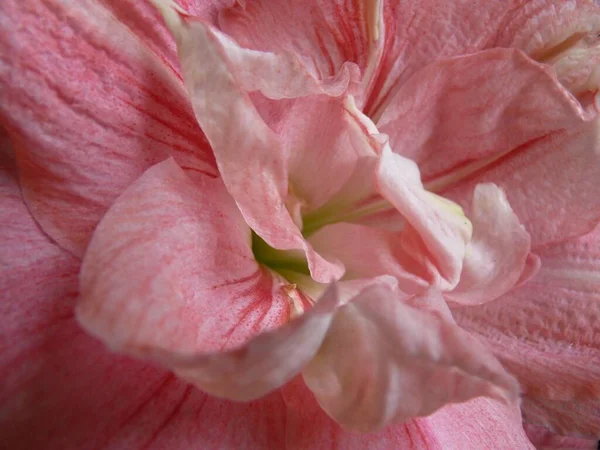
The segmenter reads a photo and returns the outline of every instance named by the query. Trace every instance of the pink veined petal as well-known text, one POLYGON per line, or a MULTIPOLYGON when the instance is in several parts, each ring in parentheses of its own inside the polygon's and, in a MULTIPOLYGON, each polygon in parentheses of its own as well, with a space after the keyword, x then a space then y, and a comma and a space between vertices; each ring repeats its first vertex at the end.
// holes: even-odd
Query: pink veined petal
POLYGON ((597 450, 598 446, 598 440, 563 436, 555 434, 541 426, 529 424, 523 424, 527 435, 536 448, 538 450, 597 450))
POLYGON ((600 83, 600 73, 596 69, 600 61, 600 41, 598 34, 600 30, 600 6, 592 0, 535 0, 524 4, 504 27, 497 38, 496 45, 504 47, 518 47, 536 60, 552 65, 556 70, 559 79, 573 94, 580 94, 586 91, 597 91, 600 83))
POLYGON ((217 448, 235 448, 239 446, 258 449, 283 448, 285 444, 285 406, 279 393, 255 402, 240 404, 220 400, 194 389, 170 374, 139 362, 111 353, 81 329, 74 317, 73 310, 78 291, 77 286, 78 260, 51 242, 42 232, 27 211, 15 181, 2 158, 0 172, 0 249, 0 321, 0 416, 0 441, 9 449, 78 450, 84 448, 217 448))
POLYGON ((393 205, 406 220, 406 226, 402 232, 403 244, 408 252, 430 261, 437 274, 434 285, 446 290, 454 288, 458 282, 467 243, 471 236, 471 225, 458 206, 426 191, 420 180, 418 167, 414 162, 392 152, 389 146, 385 146, 380 157, 377 178, 380 194, 393 205))
POLYGON ((362 76, 368 78, 369 71, 375 65, 377 58, 381 2, 374 0, 363 2, 351 2, 336 0, 283 0, 267 1, 261 0, 236 5, 232 8, 221 13, 219 23, 222 30, 234 38, 244 47, 277 53, 288 52, 296 55, 314 76, 323 79, 337 75, 340 71, 348 70, 349 63, 356 64, 362 76))
POLYGON ((447 299, 465 305, 481 304, 494 300, 510 290, 518 283, 527 266, 530 247, 530 237, 513 212, 503 192, 494 184, 482 184, 475 187, 473 203, 469 217, 473 226, 473 237, 468 243, 459 283, 454 290, 446 294, 447 299))
POLYGON ((399 233, 379 229, 358 224, 339 223, 326 226, 309 237, 309 241, 315 250, 328 259, 338 259, 344 264, 345 270, 343 279, 367 278, 385 275, 395 276, 401 291, 413 294, 427 290, 431 275, 427 270, 426 262, 417 260, 411 255, 406 252, 402 244, 402 239, 399 233))
POLYGON ((518 377, 525 394, 523 408, 525 420, 553 427, 557 432, 597 435, 600 428, 600 385, 596 382, 600 377, 600 249, 600 228, 584 237, 556 245, 535 249, 542 261, 541 268, 536 276, 524 285, 494 302, 482 306, 456 309, 453 312, 458 324, 483 337, 508 370, 518 377))
POLYGON ((125 26, 117 20, 110 9, 93 0, 44 2, 8 0, 2 4, 0 18, 0 56, 3 62, 0 71, 0 116, 14 138, 21 185, 28 207, 44 230, 64 248, 81 257, 96 224, 116 197, 147 168, 171 155, 175 156, 181 165, 197 171, 216 172, 211 150, 193 117, 180 80, 164 61, 157 57, 125 26))
POLYGON ((249 342, 244 346, 226 353, 197 355, 174 354, 169 352, 147 352, 146 356, 152 357, 166 365, 173 367, 176 374, 207 392, 220 397, 241 401, 257 399, 282 386, 296 376, 317 352, 329 327, 335 310, 339 302, 335 287, 331 287, 318 302, 317 305, 298 318, 276 330, 262 334, 249 342))
POLYGON ((433 61, 471 53, 491 47, 496 36, 506 19, 523 2, 519 0, 510 0, 499 2, 491 2, 484 0, 476 0, 469 2, 449 2, 445 0, 386 0, 383 4, 383 22, 380 32, 383 36, 383 46, 373 85, 373 91, 365 107, 365 112, 376 121, 385 109, 388 101, 394 97, 397 90, 416 72, 433 61))
POLYGON ((283 388, 282 393, 288 411, 286 424, 289 450, 311 449, 318 450, 362 450, 366 448, 376 450, 402 449, 411 450, 469 450, 496 449, 511 450, 532 448, 521 425, 520 415, 517 407, 508 408, 500 403, 483 398, 479 398, 462 404, 446 406, 429 417, 413 419, 405 423, 389 426, 380 431, 371 433, 362 433, 344 429, 324 413, 310 392, 301 380, 296 380, 283 388))
POLYGON ((193 181, 170 159, 150 169, 119 198, 99 225, 85 258, 81 274, 81 300, 78 306, 78 317, 84 327, 115 350, 158 361, 174 370, 178 375, 212 394, 237 400, 250 400, 266 394, 290 380, 316 352, 329 325, 337 300, 335 295, 326 295, 317 306, 287 326, 253 339, 258 334, 280 327, 289 321, 294 299, 303 295, 295 287, 262 267, 254 260, 251 249, 250 231, 220 180, 203 178, 193 181))
MULTIPOLYGON (((286 207, 286 201, 288 194, 287 157, 277 136, 262 119, 249 97, 244 84, 252 83, 243 63, 247 50, 236 47, 227 39, 224 45, 223 36, 199 20, 186 16, 175 10, 170 2, 157 1, 156 3, 177 40, 182 68, 197 119, 208 138, 214 151, 221 176, 250 227, 272 247, 283 250, 301 249, 305 251, 312 276, 318 281, 328 282, 342 275, 344 268, 324 260, 306 244, 297 226, 286 207), (242 58, 232 62, 232 57, 242 58)), ((291 84, 294 95, 301 91, 308 95, 320 86, 316 80, 311 78, 298 67, 289 67, 289 61, 272 54, 264 54, 263 61, 269 69, 265 71, 273 82, 263 94, 282 98, 289 87, 287 81, 291 84), (292 81, 302 79, 299 86, 292 81)))
POLYGON ((444 196, 464 204, 468 202, 475 185, 480 183, 491 182, 496 184, 506 193, 510 206, 531 236, 533 248, 549 243, 558 242, 589 232, 600 219, 600 185, 596 182, 600 176, 600 117, 578 126, 552 133, 536 141, 523 146, 499 159, 479 173, 475 173, 443 192, 444 196))
POLYGON ((274 328, 289 320, 289 302, 280 290, 281 284, 256 262, 252 254, 250 231, 220 180, 202 177, 192 181, 171 158, 151 168, 116 201, 97 228, 85 258, 81 274, 81 301, 78 308, 79 318, 92 333, 100 337, 112 347, 132 352, 155 348, 185 352, 198 351, 216 351, 241 345, 260 331, 274 328))
POLYGON ((516 382, 485 347, 449 320, 404 304, 390 287, 382 284, 369 287, 348 303, 338 309, 323 344, 316 357, 303 371, 304 380, 326 412, 343 426, 363 431, 372 431, 394 422, 405 421, 417 416, 429 415, 448 403, 461 402, 483 395, 513 403, 519 390, 516 382))
POLYGON ((377 124, 382 133, 388 133, 392 150, 417 162, 425 184, 436 190, 482 168, 505 153, 545 136, 550 132, 580 123, 588 117, 579 104, 557 80, 551 69, 533 61, 516 49, 493 49, 470 55, 434 62, 418 72, 405 83, 390 102, 377 124))

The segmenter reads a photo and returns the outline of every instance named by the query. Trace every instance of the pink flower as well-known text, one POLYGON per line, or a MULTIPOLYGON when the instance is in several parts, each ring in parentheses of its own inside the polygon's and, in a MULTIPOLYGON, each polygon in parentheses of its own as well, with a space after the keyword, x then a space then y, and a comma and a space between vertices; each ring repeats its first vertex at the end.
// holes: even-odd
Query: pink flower
POLYGON ((518 386, 489 349, 522 384, 524 418, 564 433, 597 434, 598 279, 595 228, 599 220, 597 110, 598 9, 593 2, 414 2, 323 3, 263 1, 234 4, 182 2, 185 13, 166 2, 156 2, 171 32, 167 31, 150 4, 86 0, 78 2, 7 2, 2 17, 2 117, 13 146, 3 141, 3 275, 2 378, 2 437, 14 447, 383 448, 529 448, 514 399, 518 386), (188 385, 160 369, 111 353, 82 330, 73 315, 76 300, 78 321, 113 350, 156 361, 203 390, 188 385), (365 431, 384 430, 360 435, 338 425, 365 431), (235 404, 217 397, 252 402, 235 404))

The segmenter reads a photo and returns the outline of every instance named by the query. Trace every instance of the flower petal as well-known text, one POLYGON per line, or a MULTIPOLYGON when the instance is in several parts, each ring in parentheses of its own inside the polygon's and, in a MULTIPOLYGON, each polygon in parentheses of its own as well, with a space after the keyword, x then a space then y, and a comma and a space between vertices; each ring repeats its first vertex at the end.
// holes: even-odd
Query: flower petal
POLYGON ((439 274, 433 284, 445 290, 455 287, 458 282, 467 243, 471 236, 471 225, 458 206, 426 191, 420 181, 419 170, 414 162, 391 152, 389 146, 385 146, 380 158, 377 176, 380 192, 404 217, 407 223, 402 233, 406 251, 415 255, 421 255, 432 263, 439 274))
POLYGON ((87 329, 107 342, 111 347, 134 352, 150 348, 182 351, 215 351, 240 345, 262 330, 274 328, 289 320, 289 300, 278 293, 279 285, 267 271, 259 267, 252 255, 250 231, 220 180, 202 177, 193 181, 170 159, 151 168, 118 199, 99 225, 86 255, 81 272, 81 301, 78 307, 78 316, 87 329))
POLYGON ((598 35, 600 28, 600 6, 592 0, 540 0, 526 3, 516 10, 510 21, 505 25, 498 36, 497 45, 503 47, 519 47, 534 59, 554 66, 560 81, 573 93, 579 94, 585 91, 597 91, 600 81, 600 73, 595 69, 600 61, 600 42, 598 35))
POLYGON ((530 440, 535 446, 537 450, 597 450, 598 446, 598 439, 588 439, 572 437, 562 436, 551 433, 550 431, 541 426, 525 424, 525 429, 530 440))
POLYGON ((600 376, 600 234, 600 227, 583 238, 536 250, 542 261, 542 266, 537 275, 521 287, 495 301, 482 306, 456 309, 453 312, 458 324, 483 337, 508 370, 517 376, 525 392, 524 411, 525 419, 553 427, 557 432, 576 432, 595 435, 600 427, 600 386, 597 382, 600 376), (588 414, 576 412, 587 402, 585 410, 597 412, 588 414))
POLYGON ((362 433, 344 429, 324 413, 310 392, 301 380, 296 380, 283 388, 282 393, 288 411, 286 424, 288 437, 288 449, 293 450, 309 449, 320 450, 362 450, 366 448, 376 450, 402 449, 411 450, 479 450, 489 447, 490 443, 502 442, 509 449, 530 449, 531 445, 524 433, 518 408, 508 408, 500 403, 482 398, 476 399, 462 404, 446 406, 429 417, 414 419, 402 424, 393 425, 377 432, 369 433, 362 433))
POLYGON ((416 416, 429 415, 449 402, 461 402, 483 395, 513 401, 519 389, 515 380, 504 371, 498 361, 477 341, 448 320, 404 304, 390 287, 382 284, 369 287, 347 304, 338 309, 324 342, 316 357, 303 371, 304 380, 326 412, 343 426, 364 431, 377 429, 396 421, 405 421, 416 416))
POLYGON ((164 371, 111 353, 81 329, 74 317, 73 310, 78 291, 77 286, 78 260, 51 242, 42 232, 27 211, 14 178, 14 168, 5 167, 4 148, 0 148, 0 221, 2 228, 0 235, 0 349, 0 440, 6 448, 23 449, 37 448, 71 450, 86 448, 186 448, 198 446, 205 448, 234 448, 239 445, 248 448, 283 448, 285 444, 285 407, 279 393, 249 404, 229 403, 193 389, 164 371))
POLYGON ((388 106, 377 124, 382 133, 388 133, 392 150, 417 162, 425 184, 431 189, 439 190, 450 183, 482 168, 503 154, 542 137, 553 131, 580 123, 587 116, 578 103, 559 83, 551 69, 535 62, 516 49, 493 49, 470 55, 434 62, 418 72, 402 86, 388 106))
POLYGON ((446 298, 458 303, 470 305, 479 304, 494 300, 513 288, 519 281, 527 265, 530 248, 530 237, 510 207, 503 192, 494 184, 483 184, 476 186, 474 194, 472 212, 469 216, 473 225, 474 235, 468 244, 459 283, 454 290, 446 294, 446 298))
POLYGON ((157 0, 156 3, 177 40, 182 68, 197 119, 211 144, 224 182, 251 228, 272 247, 283 250, 303 249, 306 253, 311 273, 317 281, 328 282, 342 275, 344 268, 324 260, 307 245, 286 206, 288 193, 287 160, 282 144, 271 128, 265 123, 249 97, 247 90, 265 88, 264 95, 280 98, 290 95, 307 95, 325 91, 326 85, 311 77, 292 61, 277 55, 254 52, 235 46, 233 42, 203 22, 178 12, 170 2, 157 0), (264 65, 257 79, 244 64, 249 61, 253 65, 264 65))
POLYGON ((533 248, 549 243, 557 242, 589 232, 600 219, 600 186, 597 182, 600 176, 600 117, 578 126, 552 133, 537 141, 528 144, 499 159, 484 171, 475 174, 445 191, 444 195, 462 204, 468 202, 475 186, 480 183, 491 182, 497 184, 506 194, 511 207, 531 236, 533 248))
POLYGON ((426 290, 429 284, 430 278, 427 268, 405 251, 400 234, 363 225, 346 223, 339 223, 326 226, 309 237, 309 241, 318 252, 328 259, 338 259, 344 264, 345 270, 343 279, 368 278, 384 275, 395 276, 402 291, 413 294, 426 290))
POLYGON ((21 184, 28 207, 45 231, 64 248, 81 257, 96 224, 114 199, 147 168, 173 154, 182 165, 197 171, 216 172, 210 148, 194 120, 181 83, 174 72, 158 58, 99 2, 90 0, 75 2, 61 0, 50 3, 10 0, 3 3, 0 25, 0 54, 2 59, 0 83, 0 115, 14 138, 21 184))
POLYGON ((348 2, 337 0, 281 0, 269 1, 259 0, 243 5, 238 4, 222 13, 219 22, 221 29, 239 42, 244 47, 270 52, 295 54, 316 77, 323 79, 334 76, 347 67, 349 62, 357 65, 363 76, 374 63, 376 58, 376 41, 379 37, 378 23, 381 5, 379 1, 359 2, 348 2))
POLYGON ((486 0, 475 0, 468 2, 450 2, 443 0, 389 0, 384 3, 383 16, 384 18, 380 33, 384 36, 383 43, 382 56, 374 82, 374 92, 366 106, 365 112, 376 121, 398 89, 417 71, 434 61, 472 53, 494 46, 495 38, 512 12, 522 6, 521 0, 508 0, 500 2, 490 2, 486 0))

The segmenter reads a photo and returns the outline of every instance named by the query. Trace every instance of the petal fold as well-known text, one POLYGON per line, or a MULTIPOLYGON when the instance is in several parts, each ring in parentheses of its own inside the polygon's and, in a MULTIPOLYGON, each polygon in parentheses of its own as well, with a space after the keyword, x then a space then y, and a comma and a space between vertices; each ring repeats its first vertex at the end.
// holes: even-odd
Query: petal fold
POLYGON ((407 252, 424 259, 424 263, 429 265, 429 270, 434 278, 433 285, 445 290, 454 288, 458 282, 467 243, 471 237, 471 225, 459 206, 425 190, 421 182, 418 166, 412 161, 392 152, 387 144, 381 154, 377 173, 379 189, 382 196, 391 203, 406 220, 405 228, 402 232, 403 244, 407 252))
POLYGON ((434 62, 418 72, 405 83, 392 100, 377 123, 379 130, 389 135, 392 150, 418 162, 424 181, 430 189, 438 191, 491 163, 503 154, 558 130, 581 123, 589 116, 566 89, 559 83, 551 69, 532 60, 517 49, 492 49, 473 54, 434 62))
POLYGON ((430 414, 448 403, 461 402, 484 395, 512 403, 518 392, 516 381, 504 371, 499 362, 476 340, 441 315, 435 315, 404 304, 390 287, 382 284, 366 288, 350 302, 338 309, 324 342, 316 357, 303 371, 304 380, 326 412, 343 426, 363 431, 375 430, 392 423, 430 414))
POLYGON ((459 284, 454 290, 446 294, 447 299, 462 304, 471 305, 489 302, 499 297, 514 287, 519 281, 527 267, 530 248, 530 237, 513 212, 503 192, 494 184, 483 184, 476 186, 473 198, 472 212, 469 216, 473 226, 474 234, 467 247, 459 284))

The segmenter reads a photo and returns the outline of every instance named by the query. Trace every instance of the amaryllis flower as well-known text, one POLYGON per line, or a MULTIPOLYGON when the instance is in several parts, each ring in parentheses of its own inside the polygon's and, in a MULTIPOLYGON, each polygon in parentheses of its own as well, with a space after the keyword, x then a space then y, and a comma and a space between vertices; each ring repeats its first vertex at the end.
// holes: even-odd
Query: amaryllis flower
POLYGON ((3 139, 3 269, 2 438, 14 448, 150 447, 163 448, 529 448, 515 400, 521 382, 525 418, 563 433, 597 434, 598 357, 596 226, 599 220, 597 109, 595 104, 598 12, 593 2, 290 2, 276 1, 155 3, 163 17, 148 2, 86 1, 6 2, 2 7, 2 119, 11 141, 3 139))

